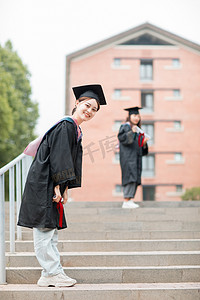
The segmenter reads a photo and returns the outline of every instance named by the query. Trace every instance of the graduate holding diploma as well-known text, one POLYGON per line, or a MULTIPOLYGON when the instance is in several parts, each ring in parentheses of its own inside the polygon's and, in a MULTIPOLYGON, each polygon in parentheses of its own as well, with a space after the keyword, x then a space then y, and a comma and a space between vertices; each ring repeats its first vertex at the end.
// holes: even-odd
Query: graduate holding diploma
POLYGON ((121 125, 118 135, 119 142, 120 156, 120 162, 122 177, 122 184, 123 188, 124 200, 122 208, 136 208, 140 206, 132 201, 135 196, 137 188, 141 183, 142 161, 142 156, 148 154, 148 147, 147 142, 150 137, 146 135, 141 129, 141 117, 139 111, 140 107, 132 107, 124 110, 128 111, 128 116, 125 124, 121 125))
POLYGON ((75 96, 75 108, 73 109, 72 116, 67 116, 62 119, 47 131, 41 139, 40 138, 29 144, 25 151, 26 155, 34 155, 35 157, 28 173, 18 220, 18 225, 26 227, 33 228, 34 246, 36 256, 42 268, 42 273, 40 278, 37 283, 39 286, 46 287, 50 286, 61 287, 66 287, 76 285, 76 280, 71 278, 66 275, 60 263, 60 256, 57 248, 58 236, 58 230, 63 229, 67 227, 63 206, 67 201, 68 196, 67 191, 72 188, 80 187, 82 174, 82 136, 81 129, 79 125, 83 122, 91 120, 95 116, 101 105, 105 105, 106 101, 104 95, 101 85, 85 85, 72 88, 75 96))

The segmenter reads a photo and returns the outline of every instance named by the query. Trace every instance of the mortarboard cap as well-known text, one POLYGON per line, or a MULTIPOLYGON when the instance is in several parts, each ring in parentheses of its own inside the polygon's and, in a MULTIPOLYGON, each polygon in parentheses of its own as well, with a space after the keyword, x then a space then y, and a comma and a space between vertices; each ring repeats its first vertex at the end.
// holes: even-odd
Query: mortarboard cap
POLYGON ((94 85, 86 85, 74 87, 72 88, 75 96, 76 98, 76 100, 82 97, 87 97, 95 99, 99 102, 100 105, 105 105, 107 104, 106 101, 103 90, 101 85, 97 84, 92 84, 94 85))
POLYGON ((124 110, 129 112, 129 115, 134 114, 139 114, 139 109, 142 109, 142 107, 136 107, 138 106, 134 107, 124 109, 124 110))

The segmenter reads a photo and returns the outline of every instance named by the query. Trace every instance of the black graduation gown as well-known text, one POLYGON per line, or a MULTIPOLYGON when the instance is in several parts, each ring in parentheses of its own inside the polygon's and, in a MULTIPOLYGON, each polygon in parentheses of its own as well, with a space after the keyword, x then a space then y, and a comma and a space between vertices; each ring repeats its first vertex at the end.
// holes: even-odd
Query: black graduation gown
POLYGON ((124 185, 135 182, 139 185, 141 184, 142 161, 142 156, 148 154, 148 146, 146 143, 146 147, 139 147, 138 141, 139 135, 133 132, 129 124, 127 123, 121 125, 118 135, 118 137, 120 144, 120 163, 122 175, 122 185, 124 185))
POLYGON ((57 208, 57 203, 53 202, 54 188, 56 185, 60 185, 61 193, 62 195, 67 185, 69 189, 81 186, 82 160, 82 152, 81 139, 77 141, 77 134, 76 125, 73 120, 69 118, 56 125, 49 131, 45 135, 39 147, 34 160, 31 166, 28 174, 21 205, 18 222, 18 225, 31 228, 55 228, 62 229, 67 227, 64 213, 63 212, 62 227, 59 224, 59 212, 57 208))

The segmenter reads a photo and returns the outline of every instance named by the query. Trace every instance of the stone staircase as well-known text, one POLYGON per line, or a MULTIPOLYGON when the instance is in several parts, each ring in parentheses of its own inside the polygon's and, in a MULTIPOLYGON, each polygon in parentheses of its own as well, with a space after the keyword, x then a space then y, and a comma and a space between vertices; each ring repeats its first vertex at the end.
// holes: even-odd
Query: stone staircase
MULTIPOLYGON (((66 204, 65 208, 68 224, 68 229, 59 231, 59 243, 58 247, 61 255, 61 262, 68 276, 76 278, 78 284, 70 288, 45 288, 37 287, 36 283, 40 275, 41 270, 34 253, 32 237, 32 230, 23 228, 23 241, 16 241, 16 254, 9 254, 9 242, 6 242, 7 285, 0 287, 0 299, 29 300, 45 299, 88 300, 130 300, 134 299, 143 300, 164 300, 168 299, 181 300, 195 300, 200 299, 200 201, 168 202, 151 202, 141 202, 139 209, 121 209, 121 202, 73 202, 66 204)), ((6 232, 7 241, 10 233, 6 232)))

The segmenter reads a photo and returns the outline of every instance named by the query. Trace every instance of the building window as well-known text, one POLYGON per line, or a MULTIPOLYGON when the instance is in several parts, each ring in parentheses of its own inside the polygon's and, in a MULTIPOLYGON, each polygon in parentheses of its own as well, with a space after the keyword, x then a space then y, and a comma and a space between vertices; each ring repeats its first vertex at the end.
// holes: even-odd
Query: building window
POLYGON ((115 120, 113 125, 112 130, 116 132, 117 131, 118 132, 122 123, 124 123, 120 120, 115 120))
POLYGON ((154 104, 153 93, 151 92, 141 92, 141 104, 143 108, 142 113, 149 113, 153 112, 154 108, 154 104))
POLYGON ((143 80, 153 80, 153 64, 152 60, 141 60, 140 63, 140 79, 143 80))
POLYGON ((123 192, 123 188, 122 185, 118 184, 116 184, 115 187, 115 193, 117 194, 121 194, 123 192))
POLYGON ((171 96, 167 96, 166 95, 165 100, 172 101, 178 101, 183 100, 183 95, 182 97, 180 89, 173 89, 171 93, 173 94, 171 96))
POLYGON ((148 142, 149 146, 150 145, 154 144, 154 124, 142 124, 142 130, 150 136, 151 138, 148 142))
POLYGON ((185 162, 185 160, 183 156, 182 157, 182 153, 178 152, 176 152, 175 154, 174 152, 173 160, 167 160, 166 163, 169 164, 174 165, 179 164, 177 165, 181 164, 184 164, 185 162))
POLYGON ((155 199, 155 186, 143 186, 143 200, 146 201, 154 201, 155 199))
POLYGON ((183 189, 182 191, 182 185, 176 185, 176 192, 178 193, 182 193, 183 189))
POLYGON ((181 129, 181 121, 174 121, 174 129, 179 130, 181 129))
POLYGON ((178 59, 172 59, 172 63, 173 67, 180 67, 180 60, 178 59))
POLYGON ((155 155, 151 154, 147 155, 149 156, 143 156, 142 161, 142 176, 145 177, 154 177, 155 173, 155 155))
POLYGON ((120 99, 121 97, 121 90, 119 89, 115 89, 114 92, 114 98, 116 99, 120 99))
POLYGON ((182 125, 181 121, 174 121, 172 125, 172 127, 169 127, 165 129, 167 132, 182 132, 184 131, 184 127, 182 125))
POLYGON ((176 98, 180 97, 180 90, 178 89, 174 89, 173 92, 173 96, 176 98))
POLYGON ((183 161, 182 153, 175 153, 174 156, 174 161, 177 162, 183 161))
POLYGON ((119 152, 115 152, 115 155, 112 161, 114 165, 115 164, 119 164, 120 159, 120 155, 119 152))
POLYGON ((114 66, 117 67, 121 66, 121 59, 119 58, 114 58, 114 66))

